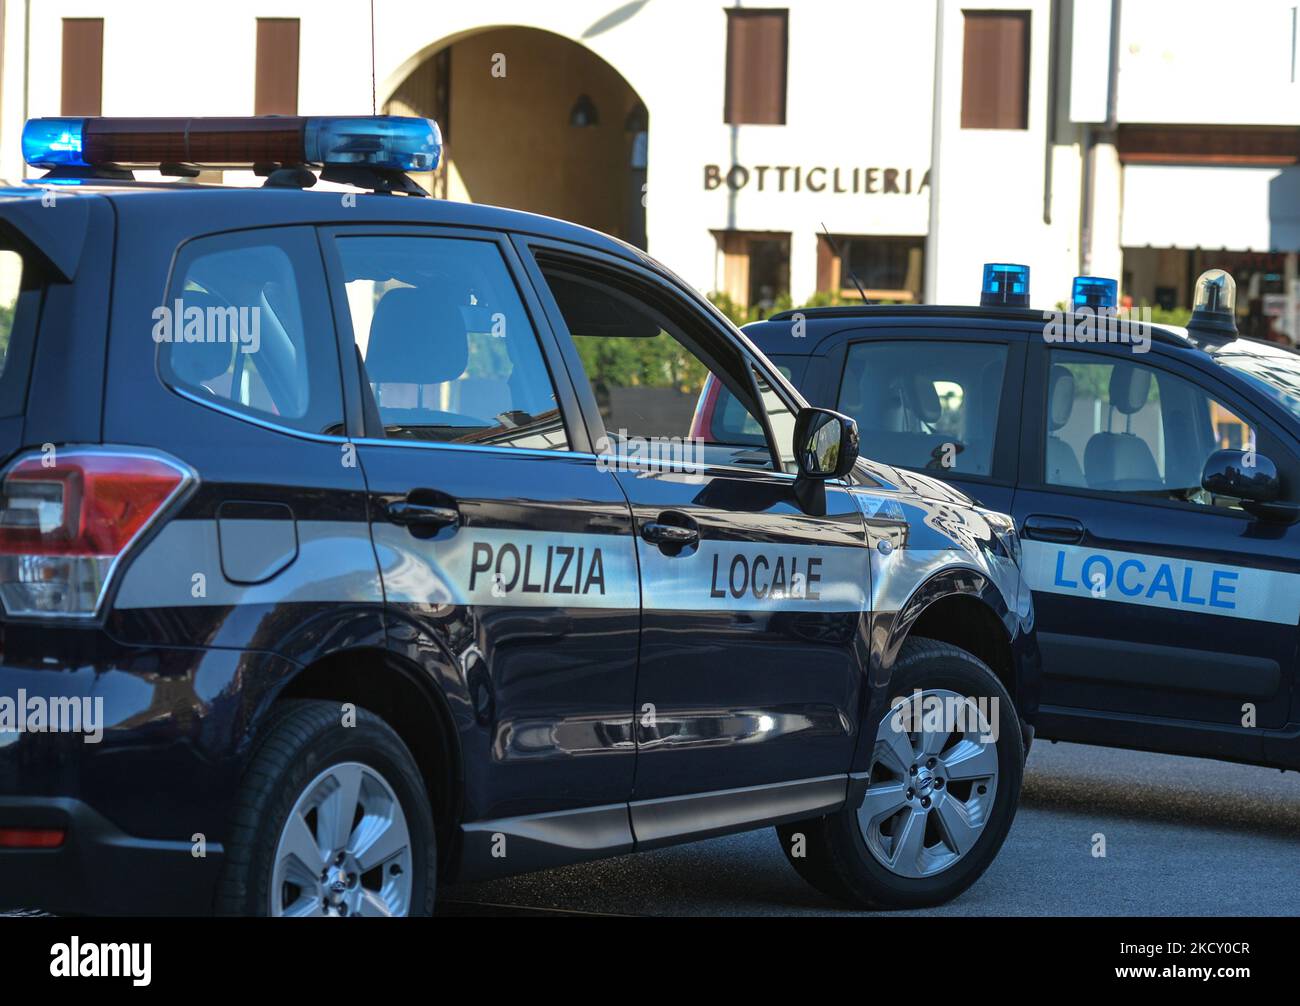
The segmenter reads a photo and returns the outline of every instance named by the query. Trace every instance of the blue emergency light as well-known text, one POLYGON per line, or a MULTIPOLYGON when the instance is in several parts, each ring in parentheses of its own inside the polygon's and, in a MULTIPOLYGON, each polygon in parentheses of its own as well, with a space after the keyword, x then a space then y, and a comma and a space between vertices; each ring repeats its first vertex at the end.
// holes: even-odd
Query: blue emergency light
POLYGON ((304 135, 305 162, 335 165, 347 164, 407 171, 425 172, 437 169, 441 152, 441 137, 439 128, 434 120, 414 117, 374 116, 346 118, 318 117, 306 119, 304 135))
POLYGON ((44 118, 29 120, 25 123, 21 139, 21 143, 24 160, 30 165, 38 167, 52 167, 66 165, 84 165, 82 154, 83 118, 44 118))
POLYGON ((1073 279, 1072 294, 1072 307, 1076 310, 1083 307, 1094 309, 1112 309, 1118 307, 1118 282, 1114 279, 1090 276, 1078 276, 1073 279))
POLYGON ((1029 305, 1029 267, 1025 265, 988 263, 983 266, 983 279, 980 306, 1007 306, 1024 307, 1029 305))
POLYGON ((432 171, 438 167, 442 146, 440 131, 434 120, 414 117, 384 116, 330 117, 262 116, 258 117, 158 118, 39 118, 25 122, 21 140, 24 159, 30 166, 49 169, 178 165, 214 168, 234 168, 258 165, 320 165, 326 168, 363 168, 384 171, 432 171))

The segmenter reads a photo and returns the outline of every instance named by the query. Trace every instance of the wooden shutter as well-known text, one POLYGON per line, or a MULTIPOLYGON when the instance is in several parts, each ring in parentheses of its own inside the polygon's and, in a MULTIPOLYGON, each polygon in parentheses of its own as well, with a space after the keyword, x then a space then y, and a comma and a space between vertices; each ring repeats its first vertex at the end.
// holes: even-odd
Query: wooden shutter
POLYGON ((961 128, 1012 129, 1027 129, 1030 26, 1030 14, 1024 11, 965 11, 961 128))
POLYGON ((298 110, 299 52, 300 23, 298 19, 258 18, 257 24, 255 96, 254 111, 257 115, 273 114, 296 115, 298 110))
POLYGON ((62 24, 62 58, 60 114, 66 116, 100 116, 102 110, 103 19, 79 18, 64 18, 62 24))
POLYGON ((727 9, 726 81, 724 104, 724 121, 729 124, 784 124, 786 120, 786 102, 788 47, 788 11, 768 9, 727 9))

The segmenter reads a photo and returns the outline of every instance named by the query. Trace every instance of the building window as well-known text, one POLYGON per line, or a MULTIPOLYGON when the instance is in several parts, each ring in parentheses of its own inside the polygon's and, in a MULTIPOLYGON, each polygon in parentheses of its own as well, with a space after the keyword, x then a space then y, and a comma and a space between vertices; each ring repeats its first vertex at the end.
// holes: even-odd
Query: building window
POLYGON ((924 274, 924 237, 834 235, 832 241, 819 234, 818 241, 818 291, 856 300, 860 297, 854 278, 862 286, 869 300, 909 303, 920 301, 924 274))
POLYGON ((961 128, 996 129, 1026 129, 1028 124, 1028 84, 1030 45, 1030 14, 1026 11, 965 11, 964 17, 963 81, 961 115, 961 128))
POLYGON ((752 310, 759 317, 771 313, 788 298, 790 285, 790 233, 784 232, 714 231, 722 266, 722 281, 719 288, 736 306, 752 310))
POLYGON ((299 46, 300 23, 298 19, 273 18, 258 18, 257 22, 255 96, 255 115, 275 114, 296 115, 298 108, 299 46))
POLYGON ((724 105, 724 121, 729 124, 785 124, 788 50, 788 11, 771 9, 727 9, 726 79, 724 105))
POLYGON ((100 116, 102 109, 103 18, 64 18, 62 24, 62 71, 61 114, 65 116, 100 116))

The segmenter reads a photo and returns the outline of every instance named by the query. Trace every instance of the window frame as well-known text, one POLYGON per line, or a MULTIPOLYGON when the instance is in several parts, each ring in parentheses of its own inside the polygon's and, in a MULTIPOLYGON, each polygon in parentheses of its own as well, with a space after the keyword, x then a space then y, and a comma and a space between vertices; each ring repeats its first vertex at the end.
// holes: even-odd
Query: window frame
POLYGON ((1233 517, 1249 521, 1257 519, 1240 509, 1122 492, 1052 484, 1045 480, 1048 403, 1049 389, 1047 383, 1053 351, 1098 354, 1102 363, 1132 362, 1186 382, 1239 417, 1256 431, 1256 452, 1271 458, 1277 466, 1288 497, 1300 502, 1300 453, 1287 443, 1289 438, 1281 427, 1228 384, 1215 376, 1159 350, 1153 339, 1151 352, 1136 355, 1123 345, 1041 345, 1036 348, 1027 385, 1032 381, 1039 389, 1033 400, 1033 408, 1025 408, 1022 435, 1022 455, 1026 458, 1017 487, 1031 491, 1102 501, 1151 506, 1183 511, 1233 517))
POLYGON ((308 317, 315 312, 332 325, 334 336, 334 373, 338 380, 341 433, 326 433, 292 425, 281 417, 232 402, 203 396, 175 378, 168 359, 165 363, 164 347, 175 343, 155 343, 153 359, 155 377, 170 393, 206 408, 272 431, 300 438, 323 442, 343 442, 348 439, 349 419, 346 376, 339 353, 337 315, 329 295, 328 278, 320 263, 318 230, 310 224, 293 223, 224 230, 191 235, 174 248, 169 264, 160 305, 170 306, 178 294, 174 286, 184 278, 184 272, 193 260, 193 246, 211 241, 265 238, 263 244, 276 244, 275 236, 287 232, 307 238, 315 254, 294 255, 281 242, 279 246, 288 254, 302 295, 304 278, 310 275, 319 286, 322 297, 316 307, 310 307, 312 297, 303 297, 301 306, 306 339, 310 328, 308 317))
MULTIPOLYGON (((526 271, 541 297, 553 331, 560 336, 562 358, 579 398, 583 418, 591 444, 600 443, 607 432, 579 354, 547 283, 538 258, 568 258, 596 272, 619 275, 641 288, 678 301, 681 307, 700 323, 702 335, 716 343, 721 342, 738 357, 756 401, 761 401, 761 395, 752 377, 751 367, 762 374, 779 398, 795 413, 804 405, 801 399, 790 395, 790 385, 778 372, 775 378, 760 356, 752 352, 743 336, 737 339, 689 289, 670 278, 635 262, 586 246, 559 240, 517 234, 512 237, 521 251, 526 271)), ((760 418, 772 463, 770 468, 708 464, 710 470, 741 472, 754 476, 796 477, 784 471, 767 409, 763 409, 760 418)), ((619 455, 618 460, 639 468, 655 468, 656 462, 619 455)))
POLYGON ((1014 488, 1019 474, 1021 413, 1013 407, 1022 397, 1025 377, 1024 344, 1014 333, 989 328, 968 329, 969 335, 956 335, 950 330, 921 327, 890 326, 878 328, 857 328, 835 333, 818 348, 832 360, 830 368, 829 407, 840 410, 839 403, 851 350, 857 344, 871 342, 941 342, 959 344, 981 343, 1002 346, 1006 348, 1006 359, 989 475, 953 471, 938 472, 899 464, 873 454, 868 432, 860 429, 862 456, 878 463, 946 481, 956 480, 1005 488, 1014 488))
POLYGON ((559 349, 559 343, 508 233, 442 224, 355 224, 328 225, 318 228, 327 286, 331 303, 343 376, 346 423, 350 441, 366 445, 423 449, 488 451, 548 457, 595 456, 567 368, 559 349), (369 392, 357 353, 350 307, 342 293, 346 285, 337 240, 348 237, 421 237, 481 241, 495 246, 529 321, 555 394, 568 441, 567 450, 516 447, 504 445, 397 439, 372 435, 365 422, 365 398, 369 392))

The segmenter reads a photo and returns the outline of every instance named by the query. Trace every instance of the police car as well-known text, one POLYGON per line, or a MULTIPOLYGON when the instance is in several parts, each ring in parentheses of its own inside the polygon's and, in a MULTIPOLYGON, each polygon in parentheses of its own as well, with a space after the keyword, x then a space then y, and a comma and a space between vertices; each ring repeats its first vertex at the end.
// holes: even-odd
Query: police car
MULTIPOLYGON (((745 328, 750 338, 813 403, 832 406, 857 419, 864 452, 876 461, 942 478, 985 505, 1013 514, 1023 543, 1025 573, 1032 586, 1044 675, 1037 737, 1300 768, 1300 692, 1297 688, 1297 628, 1300 616, 1300 355, 1279 346, 1237 336, 1232 278, 1215 269, 1201 278, 1187 329, 1149 325, 1116 312, 1114 280, 1081 276, 1072 293, 1072 313, 1030 310, 1027 267, 996 264, 987 267, 981 307, 867 306, 790 311, 745 328)), ((725 417, 726 393, 712 387, 705 394, 720 406, 712 416, 725 417)))
POLYGON ((1038 656, 1014 527, 930 478, 859 460, 853 420, 808 406, 760 353, 702 298, 636 249, 579 227, 523 213, 425 198, 408 173, 436 167, 440 135, 428 119, 336 118, 31 120, 23 136, 27 162, 48 170, 38 183, 0 192, 0 278, 12 292, 0 382, 0 603, 0 903, 62 911, 332 916, 429 914, 440 884, 493 877, 777 824, 790 862, 825 893, 867 907, 932 905, 965 890, 995 857, 1014 816, 1037 700, 1038 656), (740 434, 684 444, 704 381, 726 387, 740 434), (256 167, 262 188, 206 187, 189 181, 200 167, 256 167), (361 189, 311 191, 317 175, 361 189), (182 180, 134 181, 140 167, 182 180))

